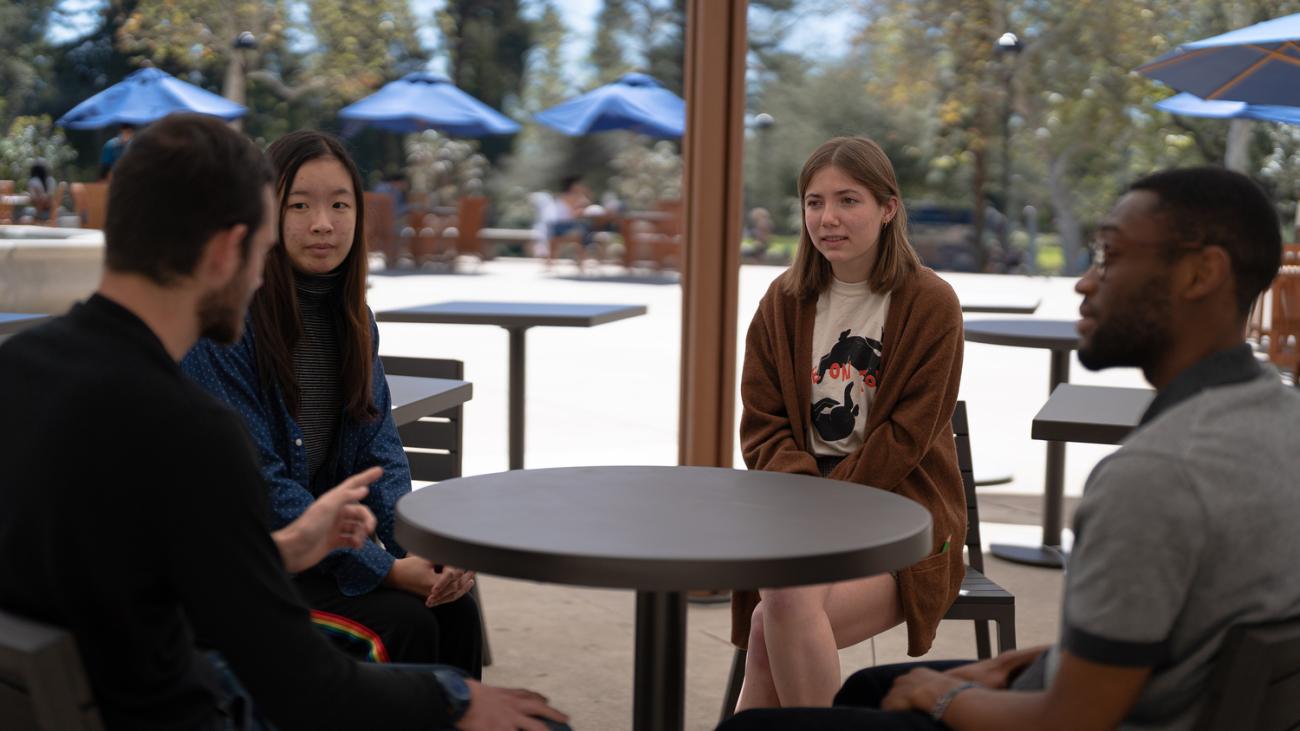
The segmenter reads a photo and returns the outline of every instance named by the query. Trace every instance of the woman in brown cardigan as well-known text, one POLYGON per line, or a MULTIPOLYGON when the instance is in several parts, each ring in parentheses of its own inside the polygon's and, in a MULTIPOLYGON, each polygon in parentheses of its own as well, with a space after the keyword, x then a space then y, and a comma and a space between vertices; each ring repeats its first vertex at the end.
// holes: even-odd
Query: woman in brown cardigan
POLYGON ((748 649, 745 680, 737 707, 828 706, 840 684, 838 648, 850 646, 906 621, 910 656, 927 652, 940 620, 957 595, 964 574, 965 502, 950 423, 960 381, 963 335, 960 305, 949 285, 920 263, 906 236, 906 216, 891 163, 879 145, 864 138, 834 138, 817 149, 805 164, 798 180, 804 223, 795 263, 773 283, 761 302, 748 331, 741 387, 743 410, 739 434, 748 468, 830 477, 901 494, 928 508, 933 519, 933 554, 899 572, 824 585, 741 592, 733 594, 732 642, 748 649))

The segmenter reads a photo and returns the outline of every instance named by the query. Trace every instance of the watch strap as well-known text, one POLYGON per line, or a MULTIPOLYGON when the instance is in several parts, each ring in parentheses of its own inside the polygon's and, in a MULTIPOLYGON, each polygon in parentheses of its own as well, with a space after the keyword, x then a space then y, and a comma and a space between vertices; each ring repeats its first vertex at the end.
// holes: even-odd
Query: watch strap
POLYGON ((977 682, 967 680, 951 688, 942 695, 936 702, 930 712, 931 718, 937 722, 941 720, 948 707, 956 696, 962 692, 972 688, 983 687, 977 682))

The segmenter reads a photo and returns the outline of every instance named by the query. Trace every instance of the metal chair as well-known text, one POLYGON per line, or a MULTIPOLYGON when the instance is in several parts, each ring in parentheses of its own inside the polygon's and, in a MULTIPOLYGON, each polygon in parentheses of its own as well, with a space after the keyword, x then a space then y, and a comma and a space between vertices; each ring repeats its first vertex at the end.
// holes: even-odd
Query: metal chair
MULTIPOLYGON (((463 406, 456 407, 398 427, 398 431, 407 457, 413 480, 437 482, 462 476, 463 406)), ((463 380, 464 366, 460 360, 393 356, 380 356, 386 374, 392 375, 463 380)), ((482 622, 483 634, 483 664, 488 667, 493 662, 485 618, 482 622)), ((479 607, 481 618, 485 615, 482 599, 476 584, 470 591, 479 607)))
POLYGON ((952 422, 959 464, 966 495, 968 519, 966 544, 968 565, 958 597, 943 619, 974 620, 977 654, 980 659, 991 658, 989 620, 997 623, 999 652, 1015 648, 1015 615, 1014 596, 986 577, 979 531, 980 523, 973 471, 966 406, 962 400, 956 403, 952 422))
MULTIPOLYGON (((959 465, 967 501, 968 523, 966 543, 968 564, 959 595, 943 619, 974 620, 977 651, 979 659, 991 657, 990 639, 988 623, 993 620, 998 626, 999 652, 1015 648, 1014 609, 1014 596, 984 576, 982 548, 980 543, 978 507, 973 474, 968 422, 965 401, 958 401, 953 414, 952 423, 959 465)), ((735 649, 720 719, 725 720, 733 715, 744 676, 746 650, 735 649)))
MULTIPOLYGON (((462 451, 463 427, 462 406, 458 407, 397 427, 408 459, 413 480, 436 482, 462 476, 462 451)), ((456 360, 390 356, 381 356, 384 372, 390 375, 463 380, 463 362, 456 360)))
POLYGON ((1225 640, 1211 676, 1206 705, 1195 727, 1197 731, 1234 731, 1238 729, 1252 729, 1256 731, 1283 731, 1300 727, 1300 620, 1292 619, 1281 622, 1233 627, 1225 640))
POLYGON ((3 727, 15 731, 33 730, 48 731, 79 730, 99 730, 103 727, 85 675, 74 638, 66 630, 0 610, 0 717, 3 727))

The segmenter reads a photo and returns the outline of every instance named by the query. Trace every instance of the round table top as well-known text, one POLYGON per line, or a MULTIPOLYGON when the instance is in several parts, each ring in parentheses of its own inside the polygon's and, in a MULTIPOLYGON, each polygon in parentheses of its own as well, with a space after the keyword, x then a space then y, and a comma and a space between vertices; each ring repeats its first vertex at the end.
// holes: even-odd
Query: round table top
POLYGON ((1063 351, 1070 351, 1077 348, 1079 339, 1075 320, 1017 319, 979 319, 965 321, 964 327, 966 341, 1005 346, 1039 348, 1063 351))
POLYGON ((821 583, 873 575, 910 566, 932 551, 930 514, 917 503, 885 491, 851 483, 782 473, 681 466, 604 466, 513 471, 444 481, 413 492, 398 502, 396 536, 407 550, 435 561, 502 576, 564 584, 660 591, 770 587, 821 583))

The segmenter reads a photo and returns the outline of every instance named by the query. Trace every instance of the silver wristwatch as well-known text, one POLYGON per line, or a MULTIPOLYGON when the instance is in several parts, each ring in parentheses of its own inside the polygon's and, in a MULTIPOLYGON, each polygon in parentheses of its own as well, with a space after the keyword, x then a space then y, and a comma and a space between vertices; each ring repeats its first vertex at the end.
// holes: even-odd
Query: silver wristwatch
POLYGON ((950 689, 941 696, 930 711, 931 718, 937 722, 941 720, 951 702, 960 693, 972 688, 983 687, 978 682, 972 681, 966 681, 950 689))

